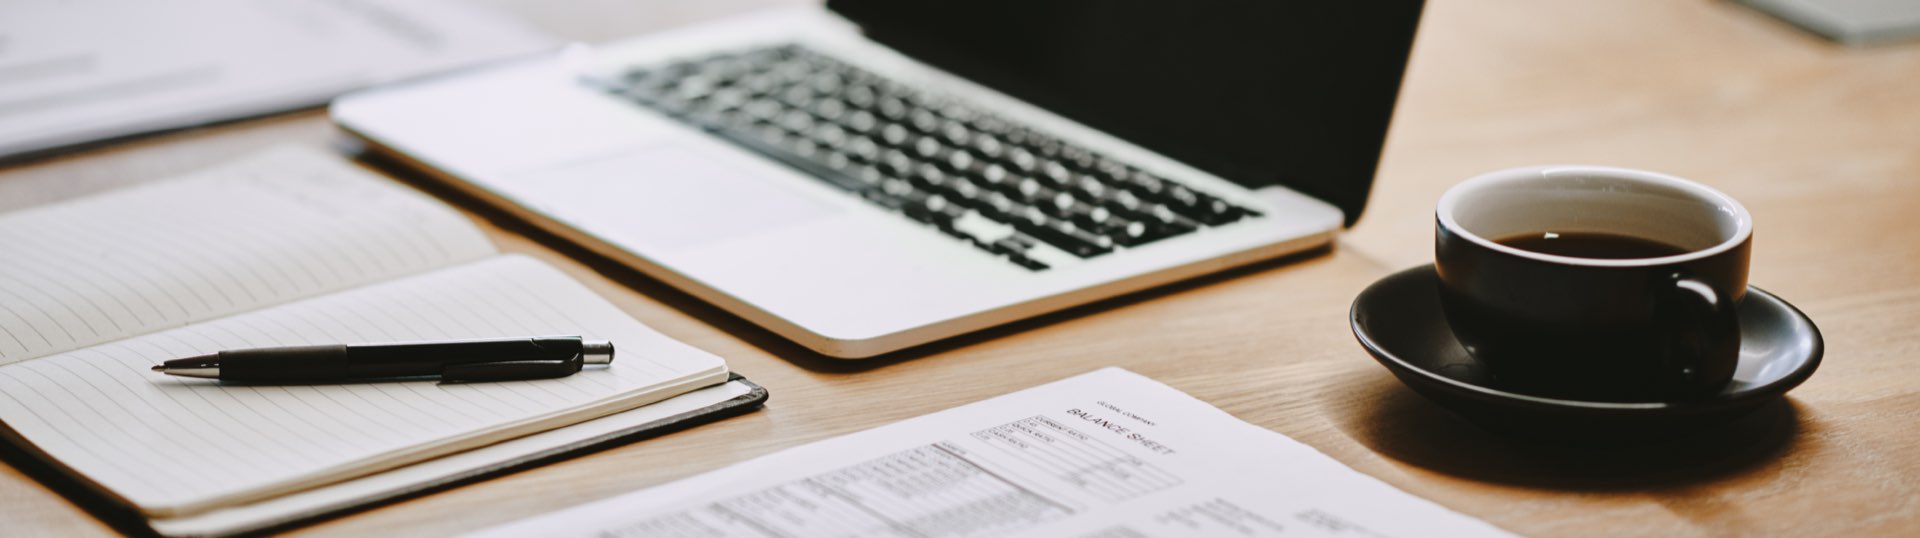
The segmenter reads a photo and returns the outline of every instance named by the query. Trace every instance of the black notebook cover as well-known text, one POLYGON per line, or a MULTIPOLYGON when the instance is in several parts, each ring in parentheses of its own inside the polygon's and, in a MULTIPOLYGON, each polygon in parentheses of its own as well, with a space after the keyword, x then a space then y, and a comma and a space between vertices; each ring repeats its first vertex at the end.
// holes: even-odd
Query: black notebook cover
MULTIPOLYGON (((746 413, 760 408, 769 396, 765 389, 734 373, 727 382, 744 384, 749 390, 746 394, 706 407, 565 445, 527 454, 493 465, 445 476, 362 499, 353 505, 300 514, 248 528, 236 529, 222 536, 259 534, 288 529, 473 483, 573 457, 623 445, 746 413)), ((0 458, 25 474, 34 478, 119 531, 131 535, 159 536, 138 508, 109 490, 67 467, 26 440, 4 423, 0 423, 0 458)))

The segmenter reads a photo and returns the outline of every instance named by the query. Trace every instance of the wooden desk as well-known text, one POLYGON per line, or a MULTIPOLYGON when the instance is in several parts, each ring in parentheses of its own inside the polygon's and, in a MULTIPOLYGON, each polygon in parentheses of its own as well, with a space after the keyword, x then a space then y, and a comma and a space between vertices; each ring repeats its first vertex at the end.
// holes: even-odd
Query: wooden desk
MULTIPOLYGON (((1920 43, 1861 50, 1843 49, 1727 2, 1659 0, 1576 2, 1434 0, 1424 22, 1371 209, 1331 253, 1241 271, 941 344, 905 360, 847 364, 821 359, 642 277, 603 265, 583 264, 510 228, 488 225, 499 244, 555 262, 644 322, 730 359, 732 366, 774 391, 768 408, 744 417, 309 527, 302 534, 451 534, 708 471, 768 452, 954 406, 1108 365, 1119 365, 1155 377, 1244 418, 1300 440, 1400 488, 1520 533, 1549 535, 1920 534, 1920 348, 1920 242, 1911 226, 1920 211, 1920 43), (1381 274, 1428 261, 1432 203, 1449 184, 1484 170, 1553 162, 1600 163, 1660 170, 1707 182, 1746 202, 1758 222, 1752 282, 1797 303, 1826 333, 1828 349, 1823 369, 1782 404, 1704 438, 1627 450, 1589 450, 1525 445, 1485 434, 1402 389, 1353 342, 1345 321, 1352 295, 1381 274)), ((324 145, 339 137, 320 112, 306 112, 148 139, 0 168, 0 210, 65 198, 209 165, 276 143, 324 145)), ((579 13, 512 0, 492 0, 522 10, 560 33, 596 40, 740 7, 730 3, 656 6, 581 1, 579 13), (602 9, 626 9, 640 14, 595 16, 602 9)), ((0 468, 0 528, 7 534, 95 534, 108 529, 12 469, 0 468)))

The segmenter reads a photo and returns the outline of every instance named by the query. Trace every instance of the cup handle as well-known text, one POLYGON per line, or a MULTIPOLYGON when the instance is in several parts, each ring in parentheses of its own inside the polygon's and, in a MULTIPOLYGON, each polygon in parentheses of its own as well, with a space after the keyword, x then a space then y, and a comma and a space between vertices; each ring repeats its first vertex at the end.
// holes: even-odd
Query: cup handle
POLYGON ((1672 275, 1668 300, 1661 306, 1668 320, 1664 325, 1670 329, 1664 363, 1671 394, 1696 397, 1708 396, 1718 391, 1730 380, 1738 362, 1741 335, 1734 298, 1699 279, 1677 273, 1672 275))

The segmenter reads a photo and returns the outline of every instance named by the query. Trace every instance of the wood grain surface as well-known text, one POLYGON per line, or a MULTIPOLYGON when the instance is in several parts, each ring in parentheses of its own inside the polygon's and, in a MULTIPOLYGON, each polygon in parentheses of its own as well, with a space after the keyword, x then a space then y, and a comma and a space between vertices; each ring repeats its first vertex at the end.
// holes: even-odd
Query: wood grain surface
MULTIPOLYGON (((1428 6, 1370 209, 1331 249, 1106 302, 867 362, 823 359, 647 278, 598 260, 456 197, 507 251, 532 253, 561 267, 643 322, 721 356, 774 394, 766 409, 742 417, 303 528, 297 533, 320 535, 438 535, 470 530, 689 476, 772 451, 876 426, 1114 364, 1149 375, 1257 424, 1288 435, 1406 491, 1525 535, 1920 535, 1920 273, 1920 43, 1848 50, 1729 2, 1700 0, 1435 0, 1428 6), (1357 346, 1347 328, 1346 309, 1357 292, 1379 276, 1431 259, 1431 205, 1446 187, 1473 174, 1506 167, 1547 163, 1609 164, 1667 172, 1711 184, 1748 204, 1757 221, 1752 282, 1800 306, 1825 332, 1828 353, 1820 371, 1785 400, 1733 425, 1685 439, 1611 448, 1544 445, 1485 434, 1401 387, 1357 346)), ((207 166, 274 144, 337 145, 342 137, 317 110, 152 137, 0 166, 0 211, 51 202, 207 166)), ((564 36, 600 41, 777 2, 489 1, 564 36)), ((86 535, 112 532, 84 512, 11 468, 0 467, 0 535, 86 535)), ((411 173, 381 168, 399 180, 420 184, 411 173)))

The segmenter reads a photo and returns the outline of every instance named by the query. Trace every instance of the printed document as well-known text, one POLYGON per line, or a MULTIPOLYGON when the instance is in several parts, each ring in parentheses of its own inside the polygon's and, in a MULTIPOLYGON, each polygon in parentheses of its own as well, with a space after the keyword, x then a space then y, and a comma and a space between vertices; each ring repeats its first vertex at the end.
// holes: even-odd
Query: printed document
POLYGON ((1166 385, 1122 369, 1108 368, 997 398, 765 456, 707 474, 482 531, 479 536, 786 537, 806 536, 917 537, 1025 536, 1122 538, 1209 536, 1507 536, 1501 529, 1392 488, 1282 435, 1241 421, 1166 385))
POLYGON ((381 1, 377 0, 173 0, 153 2, 102 0, 37 1, 0 0, 0 157, 159 130, 177 128, 319 105, 346 91, 373 84, 556 47, 559 42, 515 20, 454 0, 381 1))

